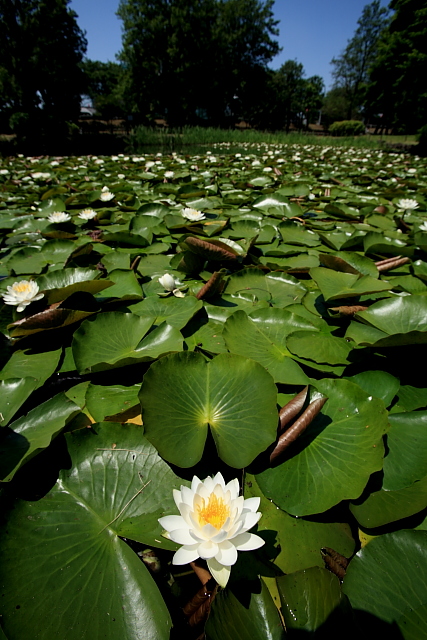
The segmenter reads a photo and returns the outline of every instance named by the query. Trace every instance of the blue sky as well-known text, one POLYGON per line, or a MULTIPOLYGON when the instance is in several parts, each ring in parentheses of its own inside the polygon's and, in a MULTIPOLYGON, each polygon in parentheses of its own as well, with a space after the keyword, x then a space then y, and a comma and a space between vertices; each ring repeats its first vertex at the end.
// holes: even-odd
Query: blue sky
MULTIPOLYGON (((369 4, 369 0, 276 0, 274 7, 275 18, 280 21, 278 26, 280 33, 278 40, 283 50, 271 63, 272 68, 279 68, 287 59, 294 59, 303 64, 306 76, 319 75, 324 79, 327 89, 332 84, 330 59, 339 55, 353 35, 364 6, 369 4)), ((88 42, 87 57, 93 60, 108 61, 115 61, 115 56, 121 47, 121 22, 115 14, 120 0, 72 0, 68 6, 77 13, 79 27, 85 31, 88 42)), ((387 6, 388 2, 381 0, 382 6, 387 6)))

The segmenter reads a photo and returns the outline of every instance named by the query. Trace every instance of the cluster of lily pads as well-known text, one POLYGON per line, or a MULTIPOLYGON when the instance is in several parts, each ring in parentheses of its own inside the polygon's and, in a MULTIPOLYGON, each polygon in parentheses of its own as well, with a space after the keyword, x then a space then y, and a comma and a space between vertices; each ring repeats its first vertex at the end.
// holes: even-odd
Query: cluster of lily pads
POLYGON ((427 635, 427 384, 422 374, 427 341, 427 160, 413 155, 324 146, 260 145, 225 155, 222 147, 208 153, 98 157, 8 158, 0 159, 0 367, 0 471, 2 508, 0 638, 167 638, 189 626, 211 640, 279 638, 317 631, 329 638, 346 624, 366 635, 374 629, 411 640, 427 635), (220 586, 219 590, 202 564, 205 559, 220 586))

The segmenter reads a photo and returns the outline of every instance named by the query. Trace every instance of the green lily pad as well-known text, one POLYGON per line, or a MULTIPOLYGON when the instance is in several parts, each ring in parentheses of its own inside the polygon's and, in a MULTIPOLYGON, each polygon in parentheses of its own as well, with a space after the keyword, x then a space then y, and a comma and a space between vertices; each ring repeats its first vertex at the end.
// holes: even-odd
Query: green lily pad
POLYGON ((315 384, 317 388, 328 400, 322 410, 306 430, 287 451, 281 464, 262 472, 255 477, 265 496, 271 499, 281 508, 294 515, 302 516, 325 511, 342 500, 360 497, 371 473, 382 469, 384 450, 382 438, 388 427, 387 413, 381 401, 368 395, 358 386, 346 380, 324 380, 315 384))
POLYGON ((350 509, 353 514, 361 526, 370 529, 380 527, 390 523, 396 522, 420 512, 427 507, 427 476, 421 480, 402 489, 396 490, 387 490, 381 489, 370 494, 366 497, 350 505, 350 509))
POLYGON ((150 296, 133 306, 131 312, 141 317, 148 317, 155 318, 155 323, 159 324, 165 320, 170 325, 178 329, 182 329, 193 316, 203 307, 203 303, 192 296, 187 296, 184 298, 177 298, 173 296, 165 298, 160 298, 156 296, 150 296))
MULTIPOLYGON (((325 625, 332 614, 339 611, 342 604, 342 596, 338 578, 325 569, 318 567, 314 567, 276 578, 280 597, 284 619, 290 638, 296 630, 300 632, 304 631, 312 634, 321 628, 326 632, 325 625)), ((329 637, 333 637, 337 623, 335 619, 332 624, 329 620, 329 637)))
POLYGON ((96 422, 103 421, 106 417, 113 416, 126 412, 137 405, 139 409, 139 398, 138 400, 139 385, 133 385, 128 387, 117 385, 108 385, 108 386, 89 384, 85 396, 86 405, 89 412, 96 422))
POLYGON ((262 536, 264 531, 266 536, 275 531, 275 543, 279 551, 273 562, 286 574, 316 566, 324 568, 324 562, 319 549, 329 547, 348 558, 352 556, 355 545, 350 526, 346 523, 330 522, 328 518, 322 521, 293 517, 279 508, 272 502, 263 496, 254 476, 246 473, 244 492, 245 498, 261 496, 259 511, 263 514, 257 526, 257 532, 262 536))
POLYGON ((388 407, 399 390, 400 384, 398 379, 386 371, 364 371, 347 379, 357 384, 366 392, 370 395, 383 400, 385 406, 388 407))
POLYGON ((301 299, 306 294, 306 289, 297 279, 290 275, 276 273, 265 276, 259 270, 249 269, 244 269, 231 276, 226 288, 225 293, 229 295, 251 295, 257 300, 265 300, 276 307, 283 308, 301 299))
POLYGON ((354 274, 339 272, 321 267, 316 267, 310 270, 310 275, 318 285, 326 301, 351 297, 358 297, 365 294, 391 290, 391 285, 387 282, 378 280, 369 276, 362 276, 354 274))
POLYGON ((181 467, 191 467, 202 458, 209 424, 220 458, 232 467, 239 468, 246 466, 275 439, 277 425, 276 388, 272 378, 261 365, 251 360, 230 354, 222 354, 207 362, 199 353, 186 352, 171 355, 156 361, 145 375, 140 394, 145 435, 165 459, 181 467))
POLYGON ((73 343, 73 354, 78 370, 82 372, 89 370, 100 370, 121 366, 141 360, 150 360, 170 351, 178 351, 182 349, 182 336, 178 330, 164 323, 147 335, 153 323, 153 318, 141 318, 133 314, 114 312, 107 312, 98 316, 92 321, 85 321, 74 334, 73 343))
POLYGON ((387 490, 393 490, 405 488, 427 476, 427 411, 413 411, 415 412, 395 413, 390 415, 389 420, 391 427, 387 435, 387 446, 389 450, 384 462, 384 473, 383 488, 387 490))
POLYGON ((36 378, 28 376, 19 378, 11 376, 4 380, 0 380, 0 392, 2 399, 2 410, 0 413, 0 426, 6 425, 13 417, 18 410, 38 386, 38 381, 36 378))
POLYGON ((159 504, 172 506, 172 489, 178 486, 178 480, 143 437, 139 427, 101 424, 92 429, 84 429, 67 436, 69 451, 73 462, 72 471, 62 471, 58 482, 44 499, 33 502, 17 501, 8 517, 8 528, 3 530, 1 548, 3 577, 9 585, 1 604, 2 624, 8 637, 38 637, 42 640, 82 636, 97 638, 102 627, 103 637, 109 640, 119 637, 134 640, 143 638, 168 640, 171 626, 168 610, 150 574, 138 557, 118 536, 117 531, 123 519, 155 511, 159 504), (113 443, 120 443, 120 450, 114 450, 113 443), (52 610, 61 613, 52 617, 52 610))
POLYGON ((300 329, 310 330, 314 327, 304 319, 283 309, 267 308, 252 313, 249 317, 244 311, 237 311, 228 318, 224 326, 223 336, 228 349, 233 353, 249 357, 263 365, 270 373, 275 381, 287 384, 304 385, 308 383, 308 378, 297 363, 292 359, 292 355, 286 345, 286 339, 289 334, 300 329))
POLYGON ((297 331, 289 336, 286 341, 286 345, 291 353, 302 358, 308 359, 318 363, 327 363, 333 365, 346 364, 350 363, 349 357, 352 351, 352 347, 345 339, 318 332, 308 331, 297 331))
POLYGON ((31 410, 28 414, 15 421, 8 427, 3 427, 0 448, 0 479, 7 482, 11 480, 18 469, 27 461, 50 444, 51 440, 63 430, 65 426, 79 411, 80 407, 70 400, 63 392, 31 410))
MULTIPOLYGON (((410 610, 416 610, 427 603, 427 532, 404 530, 377 537, 358 552, 349 565, 343 584, 343 591, 348 597, 353 608, 370 614, 390 624, 396 622, 400 627, 400 619, 410 610)), ((405 634, 405 627, 403 623, 400 630, 405 634)), ((369 629, 363 629, 366 633, 369 629)))
POLYGON ((266 640, 284 640, 285 634, 277 609, 266 585, 262 579, 253 585, 238 583, 222 591, 215 597, 206 626, 206 632, 210 640, 266 640))

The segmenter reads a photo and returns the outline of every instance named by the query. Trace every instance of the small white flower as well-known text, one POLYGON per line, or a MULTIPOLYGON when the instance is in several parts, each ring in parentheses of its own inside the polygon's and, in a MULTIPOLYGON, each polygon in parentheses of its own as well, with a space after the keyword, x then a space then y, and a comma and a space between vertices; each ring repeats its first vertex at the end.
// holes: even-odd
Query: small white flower
POLYGON ((38 294, 39 288, 36 282, 32 281, 23 280, 16 282, 12 285, 7 286, 7 293, 3 295, 4 303, 8 305, 17 305, 17 311, 19 312, 23 311, 25 307, 34 301, 41 299, 45 295, 42 293, 38 294))
POLYGON ((419 227, 419 231, 423 231, 423 232, 427 231, 427 223, 425 220, 419 227))
POLYGON ((161 285, 166 291, 173 292, 177 287, 180 283, 174 279, 174 277, 167 273, 161 277, 160 276, 158 280, 161 285))
POLYGON ((235 479, 226 484, 220 472, 213 478, 208 478, 202 481, 195 475, 190 488, 181 485, 181 490, 173 490, 174 499, 181 515, 171 515, 160 518, 159 523, 166 531, 166 537, 182 546, 174 555, 172 564, 181 565, 194 561, 199 557, 206 560, 211 573, 220 586, 225 587, 228 581, 232 566, 237 560, 237 551, 255 550, 264 545, 264 540, 255 534, 246 533, 260 520, 261 513, 257 512, 261 498, 254 497, 245 500, 239 493, 239 481, 235 479))
POLYGON ((70 215, 64 212, 54 212, 48 216, 48 220, 52 223, 60 223, 69 221, 72 217, 70 215))
POLYGON ((50 173, 44 172, 35 172, 31 174, 31 177, 34 179, 46 180, 50 178, 51 177, 50 173))
POLYGON ((400 199, 396 204, 396 205, 399 209, 408 210, 413 210, 417 208, 418 208, 419 204, 416 200, 412 199, 400 199))
POLYGON ((99 198, 100 200, 106 202, 111 200, 114 198, 114 194, 113 193, 109 191, 108 187, 104 186, 102 189, 102 191, 99 198))
POLYGON ((88 208, 81 211, 78 215, 79 218, 86 221, 90 220, 96 217, 96 211, 93 210, 88 208))
POLYGON ((197 210, 190 208, 184 208, 181 212, 182 216, 193 222, 200 221, 204 219, 205 219, 205 215, 201 212, 197 210))
POLYGON ((166 178, 173 178, 174 176, 174 171, 165 171, 164 176, 166 178))

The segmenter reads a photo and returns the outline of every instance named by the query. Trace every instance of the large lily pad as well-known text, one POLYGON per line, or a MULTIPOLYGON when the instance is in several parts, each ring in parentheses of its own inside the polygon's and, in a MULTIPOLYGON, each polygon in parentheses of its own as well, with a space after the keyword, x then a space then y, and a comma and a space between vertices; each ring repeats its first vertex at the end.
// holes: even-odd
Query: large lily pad
MULTIPOLYGON (((337 614, 342 603, 342 596, 338 578, 323 568, 313 567, 308 569, 277 578, 277 583, 281 601, 284 620, 290 636, 293 637, 293 630, 304 631, 313 633, 323 627, 322 631, 325 631, 324 625, 335 611, 337 614)), ((329 629, 330 634, 336 626, 338 621, 334 620, 329 629)))
POLYGON ((308 378, 297 363, 292 358, 292 354, 286 346, 286 337, 291 333, 300 329, 308 330, 313 329, 313 325, 296 315, 281 309, 268 308, 246 315, 245 311, 236 311, 226 322, 224 326, 223 335, 226 344, 230 352, 249 357, 263 365, 271 374, 277 382, 289 384, 308 384, 308 378))
POLYGON ((266 539, 268 545, 270 545, 272 532, 277 532, 274 542, 279 552, 274 559, 274 563, 286 574, 316 566, 324 568, 324 563, 320 550, 324 547, 331 548, 346 557, 351 557, 354 551, 355 542, 352 536, 350 527, 347 523, 331 522, 327 518, 323 521, 292 516, 280 509, 272 502, 263 496, 254 476, 247 474, 245 485, 245 497, 261 497, 259 510, 263 514, 257 526, 258 533, 266 539))
POLYGON ((50 444, 51 440, 63 430, 68 421, 72 419, 79 411, 80 407, 70 400, 64 393, 60 393, 49 400, 32 409, 28 414, 17 420, 2 430, 0 446, 0 480, 9 482, 22 464, 50 444))
POLYGON ((90 430, 84 430, 68 435, 68 446, 73 462, 72 470, 62 472, 56 485, 46 497, 36 502, 18 501, 8 516, 8 529, 3 531, 1 547, 3 578, 8 585, 1 607, 3 627, 8 637, 36 637, 47 640, 54 638, 99 637, 99 633, 111 640, 121 637, 137 640, 142 637, 152 640, 168 639, 171 622, 166 606, 152 578, 139 558, 116 534, 123 519, 159 510, 159 505, 172 507, 172 489, 178 486, 176 478, 142 436, 140 427, 101 424, 90 430))
POLYGON ((220 457, 232 467, 240 468, 246 466, 275 439, 277 424, 276 389, 272 378, 262 366, 251 360, 231 354, 221 354, 208 363, 199 353, 183 352, 162 358, 152 365, 145 376, 140 395, 146 437, 166 460, 183 467, 191 467, 202 458, 209 425, 220 457))
POLYGON ((322 512, 344 499, 357 498, 362 492, 371 473, 382 469, 384 450, 382 438, 388 427, 387 413, 381 401, 368 395, 359 387, 345 380, 324 380, 316 384, 317 389, 328 398, 321 412, 297 441, 288 451, 283 462, 276 467, 268 469, 257 475, 257 481, 265 495, 286 511, 299 516, 322 512))
POLYGON ((348 596, 353 608, 371 614, 388 623, 397 622, 405 638, 405 625, 400 623, 400 618, 411 610, 416 610, 427 603, 427 532, 404 530, 377 537, 359 551, 348 567, 343 586, 344 593, 348 596))
POLYGON ((284 640, 285 632, 273 600, 264 582, 260 580, 253 585, 236 584, 235 586, 222 591, 218 594, 213 602, 211 611, 206 628, 206 632, 211 640, 266 640, 284 640))
POLYGON ((89 370, 101 370, 114 367, 123 366, 137 360, 150 360, 164 353, 182 349, 182 337, 178 330, 165 323, 146 336, 154 321, 154 317, 142 318, 133 314, 114 312, 100 314, 94 321, 84 322, 74 335, 73 346, 73 355, 78 369, 82 372, 89 370))

